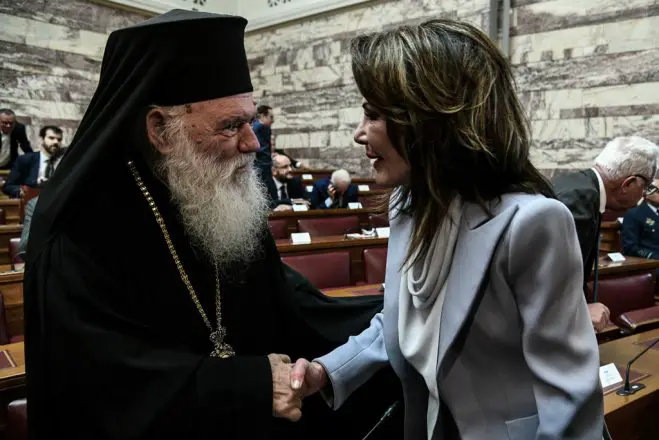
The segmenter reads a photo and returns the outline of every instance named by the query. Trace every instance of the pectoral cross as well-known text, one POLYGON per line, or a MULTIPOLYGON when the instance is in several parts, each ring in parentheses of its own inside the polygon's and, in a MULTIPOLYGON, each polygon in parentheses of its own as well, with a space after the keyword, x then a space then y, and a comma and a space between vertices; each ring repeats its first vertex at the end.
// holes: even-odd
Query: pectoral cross
POLYGON ((225 359, 235 356, 235 352, 232 347, 228 344, 223 341, 226 335, 226 331, 225 328, 220 326, 217 330, 211 332, 209 337, 214 347, 211 353, 211 357, 217 357, 225 359))

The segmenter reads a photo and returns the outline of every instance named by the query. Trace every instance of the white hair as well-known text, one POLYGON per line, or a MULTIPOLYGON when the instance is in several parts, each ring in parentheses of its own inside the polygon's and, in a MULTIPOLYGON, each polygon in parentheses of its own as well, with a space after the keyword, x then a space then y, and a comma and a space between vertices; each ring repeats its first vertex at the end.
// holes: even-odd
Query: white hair
POLYGON ((344 169, 338 169, 333 172, 331 176, 331 182, 332 184, 336 184, 337 182, 341 182, 349 184, 351 183, 351 177, 348 171, 344 169))
POLYGON ((595 163, 606 175, 610 179, 621 179, 636 175, 652 180, 654 179, 659 159, 659 147, 649 140, 636 136, 629 137, 618 137, 610 141, 596 158, 595 163))

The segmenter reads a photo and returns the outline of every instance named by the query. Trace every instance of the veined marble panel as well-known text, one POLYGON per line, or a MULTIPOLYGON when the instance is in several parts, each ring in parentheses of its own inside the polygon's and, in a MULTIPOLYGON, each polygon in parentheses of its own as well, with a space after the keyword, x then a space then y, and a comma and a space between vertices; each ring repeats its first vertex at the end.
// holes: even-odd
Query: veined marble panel
POLYGON ((61 25, 56 25, 4 14, 0 14, 0 40, 15 43, 19 43, 42 48, 74 53, 100 60, 102 57, 107 35, 85 30, 74 30, 61 25))
POLYGON ((520 35, 608 22, 614 22, 645 17, 659 14, 659 4, 654 0, 595 0, 585 1, 563 0, 538 1, 524 6, 519 6, 512 9, 512 25, 511 34, 520 35))
POLYGON ((514 74, 520 91, 542 90, 566 88, 585 88, 659 81, 659 70, 656 66, 659 62, 659 47, 647 50, 628 52, 599 54, 587 57, 521 64, 513 67, 514 74))
POLYGON ((103 34, 107 34, 119 28, 131 25, 148 17, 143 15, 114 8, 109 8, 92 2, 88 0, 5 0, 0 3, 0 13, 46 23, 60 25, 70 29, 85 30, 103 34))
POLYGON ((86 110, 87 104, 79 104, 71 102, 36 100, 24 99, 6 96, 0 96, 0 107, 6 107, 11 108, 15 112, 17 116, 23 116, 41 119, 56 119, 75 120, 80 121, 86 110))
POLYGON ((543 57, 552 60, 563 59, 567 53, 569 58, 575 58, 596 55, 600 53, 614 53, 656 49, 659 41, 659 15, 645 18, 550 31, 511 37, 511 64, 529 63, 543 61, 543 57))

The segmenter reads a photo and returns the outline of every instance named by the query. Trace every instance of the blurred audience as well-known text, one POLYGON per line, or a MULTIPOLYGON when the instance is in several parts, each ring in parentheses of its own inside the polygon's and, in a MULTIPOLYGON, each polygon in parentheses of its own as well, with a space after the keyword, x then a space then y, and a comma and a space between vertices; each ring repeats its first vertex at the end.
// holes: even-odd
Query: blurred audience
POLYGON ((300 178, 292 175, 293 168, 290 159, 284 155, 277 154, 273 156, 272 172, 272 176, 267 183, 270 201, 270 207, 276 211, 288 210, 292 209, 292 204, 300 204, 309 205, 309 195, 304 186, 300 178))
MULTIPOLYGON (((631 209, 625 214, 621 228, 621 234, 624 255, 659 260, 659 216, 658 212, 659 206, 659 179, 655 179, 652 186, 647 190, 643 201, 637 206, 631 209)), ((659 275, 659 268, 656 273, 659 275)))

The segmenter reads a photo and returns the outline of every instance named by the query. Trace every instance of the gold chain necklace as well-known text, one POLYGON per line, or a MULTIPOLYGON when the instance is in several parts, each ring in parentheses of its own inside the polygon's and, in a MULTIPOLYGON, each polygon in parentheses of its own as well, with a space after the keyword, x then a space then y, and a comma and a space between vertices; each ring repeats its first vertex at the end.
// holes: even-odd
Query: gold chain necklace
POLYGON ((231 346, 224 341, 226 334, 226 330, 221 324, 221 300, 219 276, 217 265, 214 265, 215 272, 216 302, 215 300, 217 327, 214 331, 212 325, 205 312, 185 271, 176 251, 167 229, 164 221, 158 209, 154 200, 150 194, 146 185, 142 179, 132 160, 127 164, 133 176, 138 187, 141 191, 149 205, 161 230, 171 255, 178 270, 181 279, 186 287, 202 318, 210 333, 209 337, 214 347, 210 355, 213 357, 228 358, 235 356, 235 352, 231 346))

